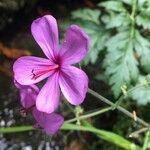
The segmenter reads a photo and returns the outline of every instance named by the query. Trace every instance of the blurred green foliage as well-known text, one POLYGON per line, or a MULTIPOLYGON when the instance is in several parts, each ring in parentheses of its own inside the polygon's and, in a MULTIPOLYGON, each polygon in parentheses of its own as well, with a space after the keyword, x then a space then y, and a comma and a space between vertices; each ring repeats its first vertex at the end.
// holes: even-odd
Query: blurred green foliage
MULTIPOLYGON (((102 1, 98 4, 96 9, 92 9, 86 8, 77 10, 72 13, 72 19, 78 23, 79 25, 83 27, 85 31, 89 34, 91 42, 90 49, 88 55, 84 61, 82 65, 94 64, 97 62, 103 62, 103 74, 107 77, 108 81, 107 81, 111 88, 116 99, 120 96, 122 92, 121 87, 127 86, 127 90, 134 87, 140 83, 141 78, 145 78, 150 72, 150 0, 108 0, 106 1, 102 1), (102 60, 98 60, 101 58, 98 56, 101 56, 102 60)), ((133 91, 130 97, 138 102, 138 104, 144 105, 150 102, 150 91, 149 93, 150 85, 142 86, 144 87, 137 88, 133 91)))

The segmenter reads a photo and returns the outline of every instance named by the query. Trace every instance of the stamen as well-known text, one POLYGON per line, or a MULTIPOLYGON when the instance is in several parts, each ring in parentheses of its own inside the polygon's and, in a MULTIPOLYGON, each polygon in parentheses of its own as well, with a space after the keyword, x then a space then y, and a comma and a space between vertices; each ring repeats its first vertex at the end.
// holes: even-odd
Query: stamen
POLYGON ((41 76, 55 69, 59 68, 59 66, 57 63, 56 65, 44 67, 44 68, 37 70, 39 69, 32 69, 32 78, 30 78, 35 80, 41 76))

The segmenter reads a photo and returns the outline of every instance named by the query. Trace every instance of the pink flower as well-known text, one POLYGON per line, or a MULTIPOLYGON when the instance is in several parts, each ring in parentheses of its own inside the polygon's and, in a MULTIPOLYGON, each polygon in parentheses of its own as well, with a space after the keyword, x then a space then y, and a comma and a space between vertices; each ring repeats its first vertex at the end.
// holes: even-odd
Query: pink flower
POLYGON ((60 99, 60 90, 63 94, 70 103, 74 105, 78 105, 82 103, 85 98, 88 87, 88 78, 86 74, 81 70, 71 65, 80 62, 84 58, 87 53, 88 47, 88 42, 89 40, 87 35, 81 28, 76 25, 71 25, 65 34, 65 38, 63 43, 61 47, 59 47, 58 43, 58 31, 56 19, 49 15, 47 15, 34 21, 33 22, 31 28, 32 34, 34 38, 41 48, 47 57, 47 59, 43 58, 36 57, 30 56, 21 57, 15 62, 13 67, 15 80, 19 83, 23 85, 29 85, 37 83, 42 80, 48 77, 48 80, 39 93, 36 100, 36 105, 38 110, 49 113, 53 112, 58 106, 60 99))
POLYGON ((36 127, 40 127, 48 134, 54 134, 60 128, 64 121, 64 118, 60 115, 56 113, 53 113, 49 114, 41 112, 36 109, 35 102, 37 96, 39 92, 39 90, 37 86, 33 85, 28 86, 26 85, 21 85, 15 81, 15 84, 18 89, 19 89, 20 93, 21 101, 21 105, 24 107, 21 110, 24 114, 28 112, 32 112, 32 114, 34 117, 37 123, 33 126, 36 127))

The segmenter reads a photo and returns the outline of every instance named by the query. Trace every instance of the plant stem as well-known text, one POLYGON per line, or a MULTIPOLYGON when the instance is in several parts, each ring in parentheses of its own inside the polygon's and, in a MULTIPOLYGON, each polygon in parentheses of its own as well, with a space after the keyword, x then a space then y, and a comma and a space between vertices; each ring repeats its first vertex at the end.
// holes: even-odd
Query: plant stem
POLYGON ((139 134, 140 134, 148 130, 148 127, 143 127, 145 128, 142 128, 136 131, 132 132, 129 136, 130 137, 135 137, 135 138, 139 136, 139 134))
POLYGON ((32 127, 34 126, 26 125, 28 126, 20 126, 10 127, 6 127, 2 128, 4 127, 0 128, 0 134, 5 133, 9 133, 7 134, 12 133, 23 132, 32 131, 30 130, 34 130, 36 129, 32 127))
POLYGON ((95 111, 94 112, 83 115, 82 115, 77 118, 70 119, 66 121, 65 122, 65 123, 69 123, 79 120, 77 119, 81 120, 85 119, 98 115, 106 112, 112 110, 112 107, 107 107, 101 110, 95 111))
MULTIPOLYGON (((113 106, 116 104, 112 102, 98 93, 92 90, 93 89, 88 89, 88 92, 95 97, 107 104, 113 107, 113 106)), ((117 109, 123 113, 127 116, 133 119, 134 119, 134 118, 133 114, 124 108, 120 106, 119 106, 115 109, 117 109)), ((149 124, 145 121, 138 117, 137 118, 137 122, 138 122, 144 126, 149 127, 149 124)))
POLYGON ((115 144, 121 148, 128 150, 130 149, 141 150, 141 146, 140 148, 139 146, 134 144, 135 143, 132 143, 124 138, 112 132, 107 131, 98 129, 90 125, 91 126, 87 125, 78 125, 65 123, 61 128, 61 130, 69 130, 84 131, 93 133, 102 139, 114 144, 115 144), (133 147, 135 148, 132 148, 133 147))
POLYGON ((146 150, 149 143, 150 134, 150 130, 149 129, 146 133, 143 146, 142 150, 146 150))
POLYGON ((145 85, 145 83, 143 84, 139 84, 136 86, 132 88, 127 91, 126 95, 124 95, 120 96, 120 97, 115 103, 113 109, 116 109, 124 99, 128 97, 130 93, 131 93, 135 90, 146 85, 150 84, 148 81, 145 85))
POLYGON ((134 19, 136 11, 137 0, 133 0, 132 9, 131 15, 134 19))
POLYGON ((130 14, 131 22, 131 31, 130 38, 132 41, 133 36, 134 38, 135 28, 135 18, 136 10, 137 0, 133 0, 132 9, 131 16, 130 14))

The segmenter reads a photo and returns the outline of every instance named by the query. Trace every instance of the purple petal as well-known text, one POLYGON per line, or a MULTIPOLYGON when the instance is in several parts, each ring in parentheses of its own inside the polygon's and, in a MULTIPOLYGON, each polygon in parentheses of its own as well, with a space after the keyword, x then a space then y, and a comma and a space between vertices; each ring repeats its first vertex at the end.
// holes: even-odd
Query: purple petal
POLYGON ((50 60, 36 57, 30 56, 23 56, 25 57, 21 57, 15 61, 13 68, 14 73, 14 77, 17 82, 23 85, 28 85, 37 83, 42 80, 44 79, 53 73, 53 71, 50 71, 44 74, 37 78, 33 78, 34 74, 33 75, 33 70, 41 70, 46 67, 50 65, 53 65, 51 61, 50 63, 50 60))
POLYGON ((60 94, 60 90, 58 82, 59 75, 57 71, 56 73, 50 76, 48 80, 44 86, 41 90, 37 98, 36 102, 36 106, 38 110, 43 112, 50 113, 54 112, 56 108, 57 108, 59 104, 60 94))
POLYGON ((53 134, 60 128, 64 121, 64 118, 60 115, 56 113, 53 113, 49 114, 38 111, 36 108, 32 111, 32 113, 35 119, 40 126, 41 127, 42 127, 47 134, 53 134))
POLYGON ((78 105, 82 103, 85 98, 87 90, 88 90, 88 78, 86 74, 81 70, 75 67, 71 66, 67 66, 62 68, 62 72, 60 74, 59 82, 61 90, 64 95, 69 102, 74 105, 78 105))
POLYGON ((68 30, 65 36, 64 43, 63 41, 62 47, 60 51, 60 55, 62 63, 65 64, 72 64, 80 62, 85 56, 87 53, 89 44, 89 40, 88 36, 81 28, 76 25, 72 25, 68 30))
POLYGON ((42 17, 37 19, 34 21, 33 22, 31 26, 31 31, 34 38, 41 48, 47 57, 52 60, 54 59, 54 52, 57 51, 58 47, 58 29, 56 19, 50 15, 46 15, 42 17))
POLYGON ((39 88, 35 85, 25 86, 27 85, 21 85, 15 81, 15 86, 19 89, 20 93, 21 101, 21 105, 25 108, 29 108, 35 105, 35 101, 37 96, 39 92, 39 88))

